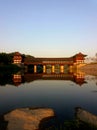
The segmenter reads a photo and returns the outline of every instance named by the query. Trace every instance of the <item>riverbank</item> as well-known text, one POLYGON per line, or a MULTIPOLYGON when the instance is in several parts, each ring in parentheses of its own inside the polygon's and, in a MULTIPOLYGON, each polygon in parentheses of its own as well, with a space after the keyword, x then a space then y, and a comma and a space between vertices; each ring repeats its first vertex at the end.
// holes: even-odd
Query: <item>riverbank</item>
POLYGON ((80 71, 84 72, 86 75, 92 75, 97 76, 97 63, 89 63, 91 64, 87 64, 84 66, 80 67, 80 71))

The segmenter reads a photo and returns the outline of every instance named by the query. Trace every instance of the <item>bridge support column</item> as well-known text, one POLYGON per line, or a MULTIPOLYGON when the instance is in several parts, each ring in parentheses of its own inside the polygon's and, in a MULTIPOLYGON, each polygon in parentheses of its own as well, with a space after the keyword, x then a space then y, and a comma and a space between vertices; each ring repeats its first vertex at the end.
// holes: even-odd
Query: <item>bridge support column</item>
POLYGON ((60 72, 63 73, 64 73, 64 65, 60 65, 60 72))
POLYGON ((55 71, 55 67, 56 66, 52 65, 52 73, 56 72, 55 71))
POLYGON ((43 73, 46 73, 46 65, 43 65, 43 73))
POLYGON ((69 66, 69 70, 72 74, 73 70, 73 66, 71 66, 73 65, 69 66))
POLYGON ((37 65, 34 65, 34 73, 37 73, 37 65))

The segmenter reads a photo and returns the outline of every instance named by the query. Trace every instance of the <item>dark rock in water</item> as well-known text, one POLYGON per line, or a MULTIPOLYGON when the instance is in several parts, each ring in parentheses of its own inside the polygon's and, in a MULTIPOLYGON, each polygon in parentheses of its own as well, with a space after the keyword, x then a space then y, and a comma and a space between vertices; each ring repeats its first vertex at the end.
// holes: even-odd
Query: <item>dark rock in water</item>
POLYGON ((97 116, 81 108, 76 108, 76 115, 77 119, 78 119, 84 122, 92 125, 97 126, 97 116))

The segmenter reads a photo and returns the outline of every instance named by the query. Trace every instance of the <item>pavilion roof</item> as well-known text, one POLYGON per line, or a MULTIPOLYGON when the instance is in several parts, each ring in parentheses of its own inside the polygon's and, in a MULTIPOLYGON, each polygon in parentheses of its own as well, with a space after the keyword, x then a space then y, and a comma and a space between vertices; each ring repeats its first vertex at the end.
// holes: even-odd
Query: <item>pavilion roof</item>
POLYGON ((69 57, 71 58, 25 58, 25 62, 29 61, 27 62, 31 61, 29 62, 33 61, 31 62, 37 62, 50 61, 73 61, 73 58, 69 57))

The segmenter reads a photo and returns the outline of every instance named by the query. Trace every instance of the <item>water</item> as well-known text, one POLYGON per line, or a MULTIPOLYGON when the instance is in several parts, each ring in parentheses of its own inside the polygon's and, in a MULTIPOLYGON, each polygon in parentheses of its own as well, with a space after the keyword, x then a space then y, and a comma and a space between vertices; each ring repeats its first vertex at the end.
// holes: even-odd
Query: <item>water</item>
POLYGON ((90 112, 95 115, 97 115, 97 77, 88 75, 84 75, 83 73, 76 73, 56 74, 31 74, 26 73, 21 75, 20 73, 13 75, 8 75, 7 73, 7 77, 6 79, 6 74, 0 76, 0 115, 17 108, 26 107, 37 107, 50 108, 54 110, 56 117, 59 122, 63 122, 65 120, 71 120, 75 118, 75 109, 76 107, 80 107, 90 112))

